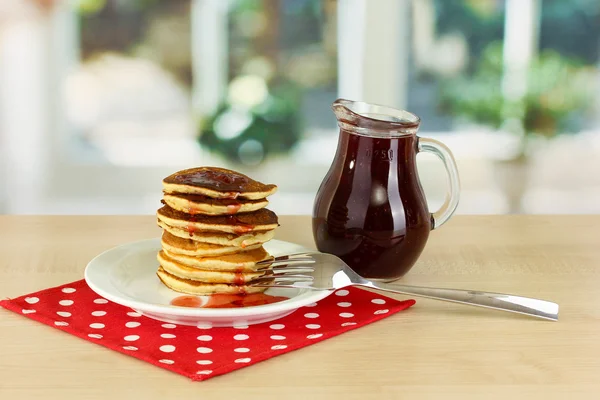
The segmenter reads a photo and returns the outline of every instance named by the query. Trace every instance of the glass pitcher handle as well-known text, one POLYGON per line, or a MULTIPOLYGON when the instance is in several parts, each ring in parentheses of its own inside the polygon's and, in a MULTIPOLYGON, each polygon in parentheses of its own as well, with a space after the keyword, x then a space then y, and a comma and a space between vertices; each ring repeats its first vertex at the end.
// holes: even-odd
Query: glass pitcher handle
POLYGON ((437 211, 432 214, 433 220, 433 230, 444 224, 453 214, 458 206, 460 193, 460 183, 457 166, 453 156, 449 148, 442 143, 433 139, 418 137, 418 151, 433 153, 442 160, 448 175, 449 185, 449 190, 446 194, 444 204, 437 211))

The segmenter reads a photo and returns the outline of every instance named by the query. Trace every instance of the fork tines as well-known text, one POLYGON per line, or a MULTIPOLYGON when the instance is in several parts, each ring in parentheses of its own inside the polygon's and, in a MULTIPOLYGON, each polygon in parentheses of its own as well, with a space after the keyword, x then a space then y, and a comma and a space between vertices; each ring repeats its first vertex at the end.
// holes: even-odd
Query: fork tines
POLYGON ((307 266, 293 266, 281 265, 265 271, 265 274, 259 277, 253 279, 246 284, 256 286, 287 286, 302 283, 312 283, 314 279, 311 273, 314 272, 314 268, 307 266))
POLYGON ((308 253, 297 253, 293 254, 275 257, 274 259, 260 261, 256 264, 267 264, 273 262, 287 261, 292 262, 310 262, 314 263, 315 261, 313 257, 308 253))
POLYGON ((314 279, 311 273, 315 271, 312 265, 316 262, 310 254, 306 253, 299 253, 276 257, 274 259, 262 261, 258 263, 259 267, 258 271, 265 270, 265 274, 248 282, 248 285, 255 286, 264 286, 268 287, 273 286, 277 287, 296 286, 304 283, 310 286, 314 279))
POLYGON ((265 275, 261 277, 253 279, 246 284, 250 286, 265 287, 296 287, 303 284, 310 286, 313 281, 313 277, 308 275, 294 275, 272 276, 265 275))
POLYGON ((285 267, 293 265, 301 265, 312 264, 316 262, 308 253, 298 253, 294 254, 276 257, 273 259, 261 261, 256 264, 260 266, 259 270, 260 270, 272 267, 273 268, 280 266, 284 266, 285 267))

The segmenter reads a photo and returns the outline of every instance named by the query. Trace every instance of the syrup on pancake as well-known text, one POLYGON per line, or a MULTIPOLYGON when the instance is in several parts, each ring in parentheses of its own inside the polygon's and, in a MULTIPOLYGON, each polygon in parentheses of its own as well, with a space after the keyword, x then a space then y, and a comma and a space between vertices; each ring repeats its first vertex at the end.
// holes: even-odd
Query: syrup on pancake
POLYGON ((158 224, 164 230, 161 242, 163 250, 157 255, 159 266, 157 274, 162 283, 173 290, 187 294, 171 304, 190 307, 234 307, 267 304, 285 299, 264 294, 265 289, 247 284, 254 279, 269 273, 269 268, 260 268, 259 262, 272 258, 261 245, 273 237, 273 230, 279 226, 277 215, 264 207, 268 205, 266 198, 277 190, 277 185, 264 184, 238 172, 222 168, 208 167, 199 167, 179 171, 163 179, 163 207, 157 210, 158 224), (193 296, 215 295, 206 301, 193 296))

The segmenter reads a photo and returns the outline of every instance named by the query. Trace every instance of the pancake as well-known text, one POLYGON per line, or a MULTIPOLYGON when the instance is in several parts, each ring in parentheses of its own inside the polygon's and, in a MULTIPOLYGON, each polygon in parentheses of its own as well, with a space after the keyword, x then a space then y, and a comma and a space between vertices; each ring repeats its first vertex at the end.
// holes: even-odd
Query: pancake
POLYGON ((164 230, 161 240, 161 244, 163 249, 170 253, 187 255, 190 256, 203 257, 218 256, 252 250, 256 249, 261 247, 262 243, 255 244, 241 248, 237 246, 225 246, 194 241, 188 238, 186 239, 175 236, 164 230))
POLYGON ((157 257, 162 268, 167 272, 179 278, 194 280, 209 283, 225 283, 239 285, 243 285, 254 279, 264 275, 265 271, 255 272, 257 271, 243 271, 211 270, 201 269, 186 265, 171 258, 164 252, 160 252, 157 257))
POLYGON ((200 195, 195 195, 176 193, 165 193, 163 199, 165 204, 177 211, 190 214, 224 215, 251 212, 266 207, 269 203, 267 199, 252 200, 216 199, 200 195))
POLYGON ((257 249, 245 252, 226 255, 215 257, 196 257, 178 254, 174 254, 164 250, 159 253, 159 262, 174 261, 185 265, 189 267, 207 270, 222 271, 244 272, 249 271, 256 271, 259 267, 255 264, 261 261, 274 258, 261 247, 257 249))
POLYGON ((197 295, 207 295, 219 293, 226 294, 247 294, 260 293, 265 291, 266 287, 256 287, 244 285, 236 285, 220 283, 206 283, 194 280, 186 279, 178 277, 167 272, 161 267, 158 268, 157 275, 162 282, 166 286, 175 291, 188 294, 197 295))
POLYGON ((278 227, 278 219, 276 214, 265 208, 253 212, 226 216, 221 215, 217 216, 211 216, 199 214, 193 215, 181 212, 173 209, 166 205, 157 210, 158 219, 170 226, 183 229, 192 234, 205 231, 217 232, 234 233, 238 234, 251 232, 272 230, 278 227))
POLYGON ((197 242, 221 245, 222 246, 232 246, 239 247, 241 251, 246 247, 264 243, 270 240, 274 237, 274 230, 257 232, 252 232, 238 235, 229 233, 215 232, 194 232, 191 236, 186 229, 178 228, 170 226, 162 221, 158 220, 157 224, 166 231, 174 236, 185 239, 189 239, 197 242))
POLYGON ((277 189, 276 185, 262 183, 254 180, 245 175, 238 172, 226 169, 214 167, 198 167, 179 171, 163 179, 163 188, 166 193, 174 193, 197 194, 215 198, 235 199, 240 198, 256 200, 265 198, 275 193, 277 189))

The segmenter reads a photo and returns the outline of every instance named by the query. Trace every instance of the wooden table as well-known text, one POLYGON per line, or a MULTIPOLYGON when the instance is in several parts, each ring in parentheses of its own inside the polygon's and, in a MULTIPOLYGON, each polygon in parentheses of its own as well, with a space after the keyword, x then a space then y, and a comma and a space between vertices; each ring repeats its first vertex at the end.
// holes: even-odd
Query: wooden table
MULTIPOLYGON (((76 338, 7 311, 0 310, 0 399, 211 399, 299 399, 342 398, 346 400, 371 398, 488 399, 504 398, 547 399, 600 399, 600 216, 458 216, 433 234, 421 260, 403 281, 410 284, 466 288, 513 293, 557 301, 561 306, 560 322, 549 322, 516 315, 420 299, 414 308, 371 325, 315 345, 205 382, 191 382, 186 378, 76 338)), ((12 297, 79 279, 88 260, 105 249, 130 241, 158 236, 154 217, 60 217, 0 216, 0 297, 12 297)), ((313 247, 309 217, 282 217, 278 238, 313 247)))

